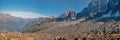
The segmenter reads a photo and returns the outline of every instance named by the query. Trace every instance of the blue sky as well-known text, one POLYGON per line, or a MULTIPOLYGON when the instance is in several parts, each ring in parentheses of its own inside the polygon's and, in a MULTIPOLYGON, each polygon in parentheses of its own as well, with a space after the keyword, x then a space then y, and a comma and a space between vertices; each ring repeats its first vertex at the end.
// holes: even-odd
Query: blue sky
POLYGON ((19 17, 19 16, 23 17, 21 16, 24 15, 23 18, 25 16, 29 16, 27 17, 32 16, 32 17, 36 16, 36 17, 40 15, 41 16, 51 16, 64 13, 64 11, 68 9, 73 10, 76 12, 80 12, 83 8, 87 7, 87 6, 90 1, 91 0, 0 0, 0 12, 2 12, 12 14, 19 17), (33 14, 35 15, 32 15, 33 14))

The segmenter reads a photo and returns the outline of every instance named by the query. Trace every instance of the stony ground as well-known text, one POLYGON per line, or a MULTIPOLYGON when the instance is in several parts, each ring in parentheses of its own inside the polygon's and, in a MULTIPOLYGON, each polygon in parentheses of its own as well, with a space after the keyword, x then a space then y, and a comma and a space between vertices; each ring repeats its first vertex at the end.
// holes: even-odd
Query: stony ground
POLYGON ((50 35, 37 33, 25 33, 13 32, 1 31, 0 34, 0 40, 54 40, 52 36, 50 35))
POLYGON ((94 40, 92 39, 97 40, 120 40, 119 37, 120 39, 120 33, 108 34, 107 35, 99 34, 89 33, 91 34, 82 34, 82 35, 78 33, 80 32, 76 32, 68 35, 60 36, 53 36, 49 34, 45 34, 44 32, 44 34, 38 33, 25 33, 13 32, 1 31, 0 36, 0 40, 94 40))
POLYGON ((120 22, 119 21, 115 22, 117 21, 105 22, 107 23, 101 22, 97 22, 90 21, 86 22, 76 23, 74 25, 68 26, 66 26, 71 24, 68 24, 67 23, 72 23, 70 22, 64 22, 66 23, 63 22, 57 23, 52 23, 48 25, 45 26, 45 29, 43 25, 43 27, 41 27, 40 26, 41 31, 40 29, 39 31, 39 27, 37 27, 38 29, 34 31, 37 31, 35 32, 30 32, 32 31, 28 32, 21 33, 19 32, 10 32, 3 30, 0 31, 0 40, 120 40, 120 22), (62 26, 60 26, 60 25, 64 25, 62 26), (57 24, 55 25, 53 24, 57 24), (67 25, 66 25, 64 24, 67 24, 67 25), (58 27, 57 25, 58 25, 59 25, 58 27), (42 30, 41 28, 43 28, 42 30), (48 27, 49 26, 51 27, 48 27))

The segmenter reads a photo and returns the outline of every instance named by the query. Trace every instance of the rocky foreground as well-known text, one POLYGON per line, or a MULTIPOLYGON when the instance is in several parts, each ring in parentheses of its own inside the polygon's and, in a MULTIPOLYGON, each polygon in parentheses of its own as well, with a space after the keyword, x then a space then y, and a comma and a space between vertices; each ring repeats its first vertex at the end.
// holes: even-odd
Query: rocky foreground
POLYGON ((0 40, 55 40, 53 39, 55 38, 50 35, 37 33, 26 33, 14 32, 10 32, 3 30, 4 31, 0 31, 0 40))
POLYGON ((68 28, 62 27, 55 28, 56 29, 56 30, 52 30, 53 29, 54 29, 54 28, 51 29, 52 26, 53 27, 54 27, 55 26, 51 24, 51 25, 50 28, 48 28, 44 27, 46 28, 40 30, 39 29, 35 30, 32 31, 36 31, 38 32, 33 32, 31 31, 22 33, 18 32, 10 32, 3 30, 4 31, 0 31, 0 40, 120 40, 120 22, 118 21, 112 21, 104 23, 105 22, 97 22, 90 21, 86 22, 82 22, 74 25, 71 25, 71 27, 66 27, 68 28), (96 24, 94 25, 91 24, 96 24), (75 30, 72 29, 77 29, 75 30), (49 29, 49 31, 47 30, 49 29), (64 28, 66 29, 63 29, 64 28), (69 29, 71 30, 68 30, 69 29), (92 30, 89 30, 90 29, 92 30), (44 30, 46 31, 43 31, 44 30))
POLYGON ((88 34, 82 34, 84 35, 79 34, 79 32, 74 33, 72 34, 61 36, 53 36, 48 34, 34 33, 25 33, 13 32, 1 31, 0 34, 0 40, 120 40, 120 33, 107 34, 107 35, 97 33, 97 34, 92 33, 88 34))

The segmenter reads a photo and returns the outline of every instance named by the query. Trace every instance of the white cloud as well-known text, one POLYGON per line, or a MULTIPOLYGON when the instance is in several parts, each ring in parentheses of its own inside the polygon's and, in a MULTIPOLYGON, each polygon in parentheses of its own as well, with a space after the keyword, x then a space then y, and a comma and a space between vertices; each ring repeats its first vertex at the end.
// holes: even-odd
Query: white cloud
POLYGON ((9 14, 16 17, 29 18, 33 18, 44 17, 48 17, 46 16, 35 13, 31 12, 25 12, 13 11, 15 12, 9 11, 11 12, 0 12, 0 13, 9 14))

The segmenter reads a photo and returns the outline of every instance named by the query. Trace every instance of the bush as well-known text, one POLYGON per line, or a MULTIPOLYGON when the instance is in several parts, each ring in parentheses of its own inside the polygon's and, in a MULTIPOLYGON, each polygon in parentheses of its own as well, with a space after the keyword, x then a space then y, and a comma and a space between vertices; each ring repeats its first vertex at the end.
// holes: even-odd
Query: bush
POLYGON ((11 40, 11 38, 7 38, 7 40, 11 40))

